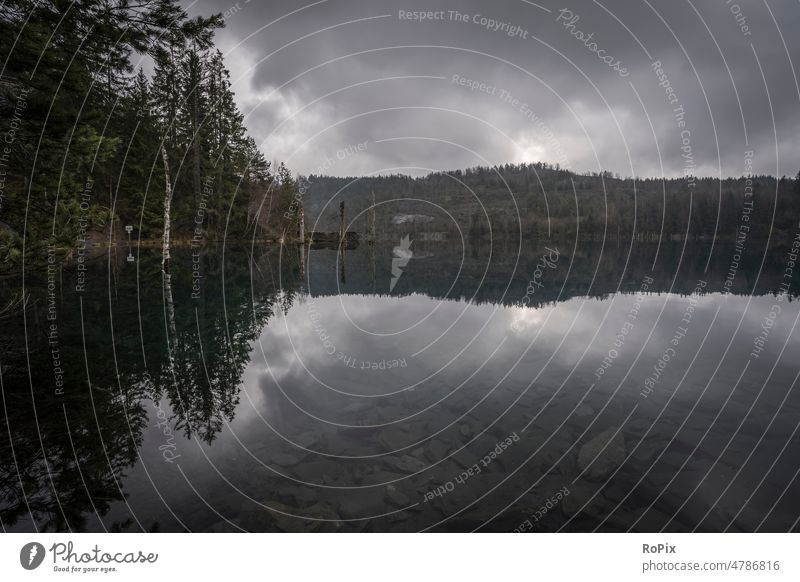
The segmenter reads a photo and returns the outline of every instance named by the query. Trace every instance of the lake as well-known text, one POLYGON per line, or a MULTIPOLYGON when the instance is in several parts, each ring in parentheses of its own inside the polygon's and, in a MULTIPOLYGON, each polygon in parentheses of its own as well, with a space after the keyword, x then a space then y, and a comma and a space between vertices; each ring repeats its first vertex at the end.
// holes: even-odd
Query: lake
POLYGON ((27 307, 16 306, 2 316, 0 340, 3 419, 0 441, 0 519, 6 531, 788 531, 800 517, 799 396, 794 388, 800 369, 796 288, 786 286, 791 247, 750 241, 742 257, 731 244, 704 242, 454 240, 411 234, 409 239, 367 244, 346 251, 234 245, 174 249, 169 277, 162 276, 159 249, 99 249, 84 271, 69 265, 0 281, 3 306, 25 294, 27 307))

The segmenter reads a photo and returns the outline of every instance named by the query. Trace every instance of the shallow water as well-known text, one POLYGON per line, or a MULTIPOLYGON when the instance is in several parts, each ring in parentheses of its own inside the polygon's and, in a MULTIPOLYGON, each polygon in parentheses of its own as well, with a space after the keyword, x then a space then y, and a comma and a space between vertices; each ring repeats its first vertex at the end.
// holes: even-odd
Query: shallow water
POLYGON ((332 250, 312 250, 302 257, 297 248, 208 247, 197 255, 178 249, 165 285, 157 251, 144 251, 128 262, 123 248, 90 263, 83 291, 75 291, 76 272, 69 267, 2 283, 2 299, 29 292, 28 309, 2 319, 3 438, 0 442, 0 517, 5 530, 308 531, 559 531, 721 531, 797 529, 800 459, 796 454, 800 399, 793 387, 799 370, 796 290, 783 288, 787 248, 752 248, 731 277, 732 246, 691 243, 544 243, 522 248, 512 241, 454 243, 417 241, 408 250, 392 244, 362 245, 343 256, 332 250))

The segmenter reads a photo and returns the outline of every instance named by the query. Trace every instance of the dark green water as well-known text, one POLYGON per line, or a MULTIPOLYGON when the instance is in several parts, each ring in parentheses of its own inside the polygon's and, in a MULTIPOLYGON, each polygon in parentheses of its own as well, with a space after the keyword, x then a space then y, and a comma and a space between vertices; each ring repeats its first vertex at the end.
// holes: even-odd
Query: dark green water
POLYGON ((415 242, 406 250, 399 239, 393 244, 365 245, 341 255, 331 250, 311 250, 303 262, 297 248, 231 246, 176 250, 168 286, 161 275, 159 251, 143 250, 129 262, 124 248, 90 262, 77 292, 78 273, 69 266, 0 282, 0 300, 27 294, 28 305, 0 318, 3 420, 0 435, 0 517, 4 530, 309 531, 523 530, 784 531, 798 527, 800 399, 794 385, 800 368, 795 280, 786 276, 788 248, 749 244, 748 254, 732 268, 733 247, 725 244, 557 242, 520 246, 514 242, 415 242))

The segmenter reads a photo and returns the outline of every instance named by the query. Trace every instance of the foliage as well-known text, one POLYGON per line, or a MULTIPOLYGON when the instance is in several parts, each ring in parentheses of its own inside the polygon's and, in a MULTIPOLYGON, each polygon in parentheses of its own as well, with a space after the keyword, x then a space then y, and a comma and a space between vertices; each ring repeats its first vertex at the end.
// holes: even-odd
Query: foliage
POLYGON ((687 179, 622 179, 609 173, 579 174, 543 163, 472 168, 431 174, 416 178, 400 175, 354 178, 311 176, 305 179, 309 186, 306 198, 306 212, 311 221, 320 220, 320 230, 334 229, 338 223, 338 200, 345 200, 348 217, 363 216, 352 227, 366 232, 368 210, 373 191, 377 205, 378 232, 389 230, 392 217, 400 213, 438 215, 426 228, 475 236, 502 235, 533 237, 568 236, 639 238, 721 237, 731 239, 737 236, 760 237, 795 232, 800 211, 800 179, 754 176, 724 179, 693 178, 691 188, 687 179), (436 212, 432 203, 411 203, 408 198, 439 204, 453 219, 436 212), (380 203, 400 199, 390 204, 380 203))
POLYGON ((156 0, 144 3, 116 0, 37 1, 11 0, 0 5, 0 56, 5 64, 0 83, 0 131, 6 151, 0 148, 3 186, 0 220, 18 235, 3 234, 4 264, 19 254, 23 237, 28 264, 42 263, 48 243, 67 252, 77 247, 86 231, 107 240, 126 236, 121 225, 137 225, 143 238, 156 238, 163 229, 164 170, 161 155, 162 143, 167 149, 175 195, 171 220, 175 234, 192 237, 200 217, 204 240, 226 237, 243 238, 251 224, 248 209, 253 199, 270 195, 270 166, 244 127, 221 52, 214 48, 213 33, 224 24, 220 15, 190 18, 176 0, 156 0), (132 63, 151 58, 156 67, 152 80, 132 63))

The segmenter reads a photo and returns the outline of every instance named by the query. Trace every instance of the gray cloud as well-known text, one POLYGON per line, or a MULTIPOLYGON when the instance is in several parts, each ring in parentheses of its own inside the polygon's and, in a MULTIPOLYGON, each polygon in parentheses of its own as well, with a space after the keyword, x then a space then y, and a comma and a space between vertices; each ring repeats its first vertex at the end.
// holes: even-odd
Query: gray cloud
POLYGON ((405 168, 445 169, 508 162, 547 161, 578 170, 607 170, 629 176, 678 175, 694 166, 699 175, 741 175, 746 150, 754 150, 756 172, 794 175, 800 167, 800 97, 791 63, 800 63, 795 31, 800 23, 800 7, 795 3, 698 2, 662 0, 637 3, 581 0, 562 4, 508 0, 492 3, 470 0, 433 2, 330 0, 319 2, 202 0, 191 6, 191 13, 226 12, 226 29, 217 36, 236 81, 235 88, 249 128, 269 158, 284 160, 296 171, 309 174, 323 167, 332 175, 351 175, 405 168), (422 22, 400 18, 400 11, 444 11, 442 19, 422 22), (652 62, 659 61, 678 102, 670 104, 652 62), (453 79, 469 79, 485 84, 484 90, 464 87, 453 79), (673 109, 683 105, 686 127, 679 127, 673 109), (358 154, 341 155, 350 145, 368 143, 358 154), (623 77, 592 50, 625 68, 623 77), (481 23, 481 16, 499 23, 496 31, 481 23), (583 42, 572 34, 579 30, 593 38, 583 42), (691 147, 691 161, 682 156, 682 145, 691 147), (450 11, 467 15, 467 22, 456 19, 450 11))

